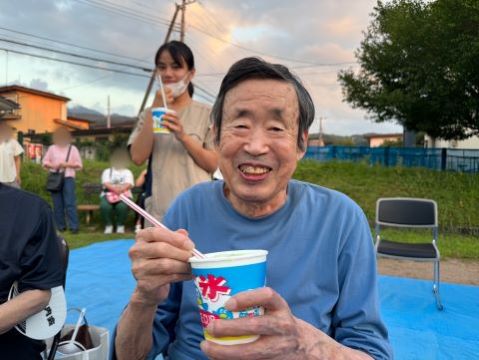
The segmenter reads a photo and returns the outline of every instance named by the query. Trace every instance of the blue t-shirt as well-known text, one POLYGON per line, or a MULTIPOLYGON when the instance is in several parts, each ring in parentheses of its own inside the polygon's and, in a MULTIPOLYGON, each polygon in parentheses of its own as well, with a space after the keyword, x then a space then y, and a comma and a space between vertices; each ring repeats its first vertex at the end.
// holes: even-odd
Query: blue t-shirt
MULTIPOLYGON (((296 181, 289 181, 287 202, 273 214, 260 218, 249 218, 238 213, 224 196, 222 180, 196 185, 179 196, 168 211, 164 219, 166 225, 172 229, 186 229, 199 250, 205 253, 219 251, 256 248, 268 250, 267 267, 267 285, 279 293, 288 303, 294 315, 324 332, 346 346, 364 351, 377 359, 393 358, 386 329, 380 317, 377 290, 376 265, 370 229, 366 217, 360 208, 344 194, 318 186, 296 181)), ((160 353, 168 353, 170 359, 179 360, 207 359, 198 346, 203 337, 193 280, 172 285, 168 300, 158 308, 154 326, 154 343, 149 359, 160 353)))

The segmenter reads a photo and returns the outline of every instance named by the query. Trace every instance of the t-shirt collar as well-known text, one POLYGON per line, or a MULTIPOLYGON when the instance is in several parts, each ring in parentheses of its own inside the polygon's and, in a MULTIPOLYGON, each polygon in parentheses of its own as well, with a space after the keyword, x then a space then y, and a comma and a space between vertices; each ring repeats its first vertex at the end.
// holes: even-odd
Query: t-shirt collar
POLYGON ((287 194, 285 203, 281 207, 270 214, 264 216, 258 217, 250 217, 239 212, 235 209, 231 203, 226 197, 224 193, 224 187, 225 183, 223 179, 215 181, 216 185, 216 192, 218 197, 220 201, 228 212, 235 214, 235 215, 251 221, 261 221, 272 218, 280 216, 284 213, 288 211, 291 203, 290 196, 290 184, 288 184, 287 194))

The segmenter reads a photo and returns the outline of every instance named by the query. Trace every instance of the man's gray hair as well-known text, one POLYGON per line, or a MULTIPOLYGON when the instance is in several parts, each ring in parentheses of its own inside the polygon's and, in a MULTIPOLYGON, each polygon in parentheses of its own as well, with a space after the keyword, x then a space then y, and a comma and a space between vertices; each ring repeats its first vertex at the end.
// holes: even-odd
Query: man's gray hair
POLYGON ((298 99, 299 117, 299 121, 297 141, 298 146, 301 150, 305 149, 304 141, 302 136, 303 132, 308 130, 314 120, 315 112, 314 104, 310 95, 300 80, 294 75, 289 70, 286 66, 267 62, 262 59, 255 57, 249 57, 238 61, 231 66, 224 78, 221 84, 220 90, 212 109, 211 116, 212 121, 216 129, 216 136, 215 140, 217 144, 219 143, 221 130, 224 102, 227 92, 242 82, 251 79, 268 79, 284 81, 290 84, 294 87, 298 99))

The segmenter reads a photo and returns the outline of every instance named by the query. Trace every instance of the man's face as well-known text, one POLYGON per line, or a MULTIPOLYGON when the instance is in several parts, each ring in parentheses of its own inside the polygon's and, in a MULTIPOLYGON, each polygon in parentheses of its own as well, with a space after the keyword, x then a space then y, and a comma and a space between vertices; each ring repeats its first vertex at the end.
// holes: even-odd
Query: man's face
MULTIPOLYGON (((285 198, 287 185, 296 167, 296 163, 304 154, 297 145, 299 111, 297 96, 292 85, 282 81, 276 80, 250 79, 241 83, 226 93, 223 109, 223 115, 220 140, 218 147, 219 157, 219 166, 225 180, 227 194, 244 203, 261 204, 266 205, 280 201, 285 198)), ((306 133, 302 136, 307 137, 306 133)))

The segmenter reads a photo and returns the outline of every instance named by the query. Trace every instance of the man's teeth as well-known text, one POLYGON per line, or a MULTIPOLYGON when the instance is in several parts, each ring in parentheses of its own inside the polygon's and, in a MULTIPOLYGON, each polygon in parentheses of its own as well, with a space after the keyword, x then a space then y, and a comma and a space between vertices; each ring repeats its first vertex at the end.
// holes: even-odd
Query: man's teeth
POLYGON ((265 167, 251 166, 241 166, 240 169, 243 173, 248 174, 253 174, 257 175, 260 174, 264 174, 270 171, 270 169, 265 167))

